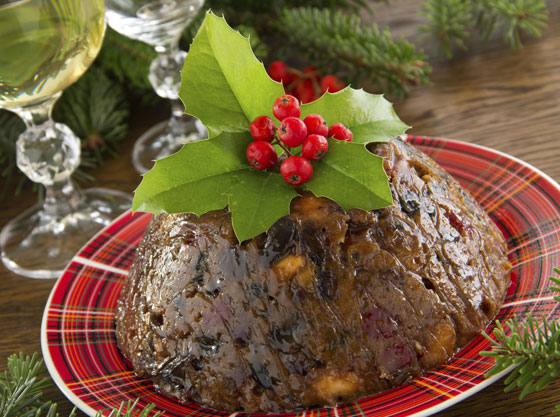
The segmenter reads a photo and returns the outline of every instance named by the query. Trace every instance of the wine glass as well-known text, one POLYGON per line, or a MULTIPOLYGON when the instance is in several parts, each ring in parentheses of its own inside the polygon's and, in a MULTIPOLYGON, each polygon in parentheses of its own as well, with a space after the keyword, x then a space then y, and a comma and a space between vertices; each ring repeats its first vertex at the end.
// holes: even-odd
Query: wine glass
POLYGON ((79 190, 72 184, 70 176, 80 163, 80 141, 66 125, 54 122, 51 117, 52 107, 64 89, 77 80, 91 64, 100 49, 105 31, 104 0, 0 0, 0 108, 15 112, 25 121, 26 129, 16 141, 17 166, 33 181, 45 186, 43 201, 25 211, 7 223, 0 234, 1 258, 7 268, 16 273, 33 278, 54 278, 59 276, 74 254, 98 231, 130 206, 130 195, 113 190, 99 189, 79 190))
POLYGON ((149 130, 136 141, 132 155, 133 165, 139 173, 145 173, 152 167, 153 161, 174 153, 185 143, 202 139, 206 137, 205 127, 196 119, 184 115, 184 108, 178 97, 180 85, 180 73, 187 53, 180 50, 178 44, 182 32, 202 6, 204 0, 105 0, 107 21, 112 28, 127 37, 142 41, 154 47, 159 56, 151 63, 148 78, 156 93, 160 96, 171 100, 171 117, 168 121, 158 124, 149 130))

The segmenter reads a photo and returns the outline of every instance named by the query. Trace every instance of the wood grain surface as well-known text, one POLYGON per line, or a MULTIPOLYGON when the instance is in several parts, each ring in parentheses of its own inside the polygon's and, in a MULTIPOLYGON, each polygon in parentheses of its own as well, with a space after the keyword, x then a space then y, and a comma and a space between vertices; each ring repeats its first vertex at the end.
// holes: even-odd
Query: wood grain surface
MULTIPOLYGON (((497 38, 484 45, 475 45, 467 52, 459 52, 453 60, 448 62, 437 55, 437 48, 429 42, 424 44, 431 57, 433 86, 417 87, 407 98, 395 104, 397 112, 406 123, 413 126, 409 133, 458 139, 491 147, 519 158, 542 170, 556 181, 560 181, 560 135, 558 129, 560 118, 560 1, 552 0, 548 2, 550 14, 548 26, 541 39, 525 38, 523 50, 511 51, 497 38)), ((0 264, 0 370, 5 369, 7 356, 20 351, 29 354, 40 350, 40 327, 43 310, 54 281, 29 279, 12 274, 0 264)), ((517 393, 504 394, 502 380, 467 399, 437 414, 441 416, 549 416, 555 403, 560 403, 560 378, 544 390, 528 397, 522 402, 518 401, 517 393)), ((119 157, 106 162, 104 166, 91 172, 96 178, 94 185, 132 192, 141 179, 132 168, 130 154, 134 139, 153 124, 165 117, 164 112, 134 111, 130 117, 131 127, 127 140, 123 143, 119 157)), ((424 20, 417 13, 420 2, 411 0, 393 0, 386 6, 375 5, 376 14, 372 19, 382 26, 389 26, 394 36, 404 36, 415 42, 420 42, 421 36, 416 29, 424 20)), ((0 226, 36 202, 36 194, 27 188, 19 197, 11 197, 0 203, 0 226)), ((67 416, 72 406, 54 386, 46 392, 47 398, 59 403, 61 416, 67 416)))

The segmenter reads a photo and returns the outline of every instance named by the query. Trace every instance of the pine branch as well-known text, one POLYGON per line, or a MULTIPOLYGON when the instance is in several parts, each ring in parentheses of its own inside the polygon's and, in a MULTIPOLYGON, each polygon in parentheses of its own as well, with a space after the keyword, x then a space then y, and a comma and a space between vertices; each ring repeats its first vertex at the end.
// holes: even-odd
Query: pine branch
POLYGON ((19 356, 13 355, 8 358, 8 371, 0 375, 0 417, 28 417, 35 416, 36 412, 45 410, 50 408, 50 403, 46 403, 40 400, 42 395, 42 390, 53 383, 49 378, 39 378, 45 372, 43 361, 38 359, 36 352, 32 357, 24 357, 21 352, 19 356))
MULTIPOLYGON (((46 417, 59 417, 57 404, 43 399, 43 389, 53 384, 52 379, 48 376, 42 359, 35 352, 31 358, 20 353, 12 355, 8 358, 8 371, 0 374, 0 417, 41 417, 46 411, 46 417)), ((139 398, 133 402, 121 403, 118 409, 112 410, 108 417, 147 417, 155 407, 152 403, 141 410, 137 409, 139 398)), ((76 417, 76 408, 74 408, 68 417, 76 417)), ((153 417, 159 417, 163 413, 157 412, 153 417)), ((102 413, 98 412, 95 417, 102 417, 102 413)))
POLYGON ((305 8, 284 9, 282 15, 275 25, 277 30, 285 36, 287 42, 309 55, 315 64, 327 72, 333 72, 349 79, 365 79, 377 85, 380 91, 401 96, 408 92, 411 85, 429 84, 427 77, 431 70, 423 51, 416 51, 415 47, 404 39, 394 41, 387 29, 380 31, 376 25, 364 26, 358 15, 346 15, 339 11, 333 12, 327 9, 305 8))
MULTIPOLYGON (((550 382, 560 375, 560 323, 547 320, 544 316, 537 320, 529 312, 524 322, 520 323, 517 317, 506 321, 504 325, 498 321, 492 333, 494 338, 483 332, 483 336, 487 338, 492 344, 491 350, 479 352, 482 356, 493 357, 496 365, 484 375, 490 378, 512 366, 516 366, 505 380, 505 392, 509 392, 517 388, 522 388, 519 397, 520 401, 528 394, 544 389, 550 382)), ((556 284, 560 284, 560 278, 552 276, 548 278, 556 284)), ((559 287, 552 286, 551 290, 560 291, 559 287)), ((554 268, 555 274, 560 274, 560 269, 554 268)), ((560 301, 560 296, 555 296, 556 301, 560 301)), ((560 411, 560 404, 556 408, 560 411)))
POLYGON ((106 152, 113 156, 117 155, 119 142, 125 137, 127 131, 128 103, 122 86, 109 78, 102 69, 94 67, 85 73, 76 83, 66 90, 55 106, 53 113, 54 119, 66 124, 82 141, 82 166, 91 165, 100 165, 103 161, 102 154, 106 152))
POLYGON ((428 33, 435 39, 439 40, 448 58, 452 57, 454 48, 466 49, 466 43, 472 36, 473 27, 477 31, 479 36, 486 41, 497 31, 501 29, 504 42, 514 49, 522 46, 521 35, 525 33, 539 38, 546 25, 548 13, 544 0, 427 0, 422 5, 423 10, 421 13, 427 18, 428 23, 421 26, 420 30, 428 33))
POLYGON ((440 42, 448 59, 452 58, 452 52, 454 46, 464 50, 467 48, 465 43, 470 36, 470 31, 467 29, 472 25, 473 6, 469 1, 461 0, 430 0, 423 3, 421 14, 428 19, 429 24, 420 26, 421 31, 428 32, 440 42))

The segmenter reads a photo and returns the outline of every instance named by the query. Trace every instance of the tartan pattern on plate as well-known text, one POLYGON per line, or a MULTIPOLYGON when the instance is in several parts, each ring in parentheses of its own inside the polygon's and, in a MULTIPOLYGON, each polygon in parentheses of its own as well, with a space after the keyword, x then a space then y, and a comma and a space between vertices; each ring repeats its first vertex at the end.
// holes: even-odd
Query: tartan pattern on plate
MULTIPOLYGON (((45 310, 42 333, 43 351, 49 370, 64 393, 90 416, 100 410, 106 415, 123 401, 138 399, 141 406, 154 403, 164 416, 183 416, 202 417, 231 415, 192 404, 181 403, 156 391, 150 381, 139 378, 132 372, 130 365, 121 355, 116 345, 114 319, 116 301, 140 240, 152 215, 142 213, 126 213, 95 237, 77 254, 55 286, 45 310)), ((550 292, 548 278, 555 266, 560 266, 560 187, 552 180, 534 168, 509 156, 490 149, 462 142, 437 138, 408 136, 409 141, 432 157, 476 197, 499 227, 508 241, 509 257, 513 265, 512 285, 497 318, 502 321, 517 315, 522 317, 528 312, 554 319, 560 318, 560 308, 550 292)), ((391 416, 430 415, 474 393, 490 383, 483 375, 492 367, 491 359, 480 356, 479 351, 489 349, 490 345, 483 337, 477 337, 445 364, 406 384, 337 408, 325 408, 283 414, 287 416, 310 417, 391 416)), ((493 322, 486 331, 493 330, 493 322)), ((232 413, 239 417, 247 414, 232 413)))

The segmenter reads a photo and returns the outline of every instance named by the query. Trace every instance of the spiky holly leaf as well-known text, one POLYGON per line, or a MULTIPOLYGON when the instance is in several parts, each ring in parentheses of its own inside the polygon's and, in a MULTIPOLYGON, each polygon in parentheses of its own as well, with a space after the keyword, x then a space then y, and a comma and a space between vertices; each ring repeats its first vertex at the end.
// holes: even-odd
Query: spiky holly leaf
MULTIPOLYGON (((224 19, 208 13, 189 51, 182 74, 182 86, 180 94, 188 112, 201 119, 211 133, 211 139, 187 144, 178 153, 157 162, 154 168, 146 175, 135 193, 133 209, 155 213, 191 212, 197 214, 228 206, 232 216, 233 228, 239 240, 243 241, 264 232, 279 218, 289 214, 290 201, 298 194, 284 181, 278 172, 257 172, 247 162, 245 152, 251 138, 248 129, 250 122, 259 115, 272 115, 272 106, 275 99, 283 94, 282 85, 270 79, 261 63, 254 57, 248 41, 228 26, 224 19)), ((341 143, 335 140, 330 141, 330 150, 322 160, 313 163, 315 173, 312 180, 301 188, 334 200, 345 208, 377 209, 392 204, 392 198, 381 158, 369 153, 363 145, 368 142, 386 140, 404 132, 407 126, 397 118, 390 104, 381 97, 348 88, 339 93, 327 94, 316 102, 303 106, 303 116, 312 113, 322 114, 329 124, 341 121, 353 130, 355 143, 341 143)))
POLYGON ((383 142, 402 134, 410 127, 399 119, 394 110, 392 104, 381 95, 370 94, 361 89, 357 90, 348 87, 336 93, 326 93, 317 100, 302 106, 302 118, 310 114, 321 114, 328 124, 341 123, 353 131, 353 143, 383 142))
POLYGON ((387 206, 392 203, 392 195, 388 183, 387 176, 383 168, 383 158, 372 154, 361 144, 329 139, 329 149, 327 155, 318 164, 314 164, 314 174, 311 180, 307 183, 305 188, 311 190, 315 195, 327 197, 335 201, 345 209, 357 208, 368 210, 387 206))
POLYGON ((272 116, 272 104, 276 98, 284 94, 282 84, 274 81, 268 76, 262 63, 256 59, 248 39, 227 25, 224 19, 208 12, 189 50, 182 73, 182 81, 179 95, 185 106, 186 112, 200 119, 213 135, 223 131, 245 131, 253 119, 260 115, 272 116))
POLYGON ((157 161, 153 169, 145 175, 140 185, 136 190, 133 205, 133 210, 157 213, 173 213, 190 212, 200 215, 211 210, 223 209, 227 204, 231 213, 235 233, 241 242, 265 231, 279 218, 289 213, 290 202, 297 194, 292 187, 285 183, 279 174, 258 172, 248 164, 245 154, 245 149, 252 139, 248 133, 224 132, 212 139, 191 143, 175 154, 157 161))

